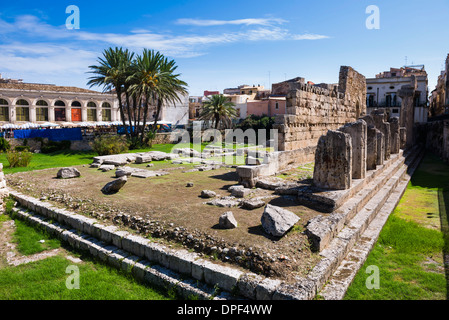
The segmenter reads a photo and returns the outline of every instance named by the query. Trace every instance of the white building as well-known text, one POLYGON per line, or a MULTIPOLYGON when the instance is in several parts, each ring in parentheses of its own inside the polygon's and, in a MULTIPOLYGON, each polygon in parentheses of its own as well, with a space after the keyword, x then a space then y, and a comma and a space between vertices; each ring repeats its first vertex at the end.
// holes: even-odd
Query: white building
POLYGON ((415 122, 427 122, 428 100, 428 77, 423 65, 418 68, 414 67, 392 68, 388 71, 376 75, 376 78, 366 78, 367 92, 367 113, 369 114, 374 110, 384 108, 390 117, 399 117, 401 112, 401 105, 402 101, 398 93, 402 86, 411 84, 411 76, 414 76, 417 82, 417 86, 415 96, 415 122))
POLYGON ((117 100, 113 94, 107 94, 85 89, 74 87, 59 86, 47 84, 24 83, 20 80, 3 79, 0 74, 0 124, 11 123, 19 123, 30 122, 34 123, 53 122, 57 123, 70 122, 82 122, 115 121, 120 120, 120 116, 117 100))

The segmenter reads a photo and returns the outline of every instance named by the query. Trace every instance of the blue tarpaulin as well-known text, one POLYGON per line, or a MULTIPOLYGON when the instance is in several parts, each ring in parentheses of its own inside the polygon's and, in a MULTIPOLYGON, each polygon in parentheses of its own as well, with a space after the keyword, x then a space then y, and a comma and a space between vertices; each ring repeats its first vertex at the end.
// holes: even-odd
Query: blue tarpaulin
POLYGON ((82 135, 81 128, 63 128, 61 129, 34 129, 14 130, 14 138, 20 139, 39 138, 47 138, 52 141, 56 141, 71 140, 71 141, 78 140, 82 140, 82 135))

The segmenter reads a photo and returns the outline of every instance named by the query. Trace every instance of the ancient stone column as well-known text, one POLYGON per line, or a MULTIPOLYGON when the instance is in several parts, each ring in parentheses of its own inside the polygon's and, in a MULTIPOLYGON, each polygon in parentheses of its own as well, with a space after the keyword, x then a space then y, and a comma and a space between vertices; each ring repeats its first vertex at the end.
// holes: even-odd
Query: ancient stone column
POLYGON ((367 144, 366 165, 366 169, 369 170, 376 170, 377 166, 377 155, 378 151, 377 142, 377 134, 378 130, 373 126, 372 125, 367 127, 367 144))
POLYGON ((406 145, 406 128, 404 127, 400 127, 400 147, 401 149, 405 149, 406 145))
POLYGON ((384 160, 388 160, 390 157, 391 150, 390 135, 391 137, 390 130, 390 125, 389 123, 384 121, 385 119, 385 115, 383 110, 379 110, 375 111, 371 114, 374 120, 377 129, 383 133, 384 137, 383 136, 384 144, 384 160))
POLYGON ((382 165, 384 164, 385 156, 385 151, 384 134, 380 131, 377 128, 376 130, 377 150, 377 165, 382 165))
POLYGON ((313 179, 314 185, 320 188, 342 190, 351 188, 352 174, 352 140, 349 134, 342 132, 329 130, 326 135, 321 136, 318 142, 315 155, 315 163, 313 179))
POLYGON ((366 175, 366 165, 367 143, 367 125, 365 121, 360 119, 355 122, 349 123, 338 129, 339 131, 347 133, 351 136, 352 144, 352 179, 364 179, 366 175))
POLYGON ((417 86, 417 82, 416 77, 412 76, 410 78, 410 85, 405 85, 398 91, 398 95, 401 99, 401 105, 400 126, 406 128, 406 148, 413 146, 414 142, 413 130, 414 122, 414 99, 417 86))
POLYGON ((391 154, 395 154, 399 153, 400 149, 400 133, 399 118, 397 117, 392 117, 389 122, 390 124, 390 130, 391 138, 390 145, 391 151, 390 149, 391 154))

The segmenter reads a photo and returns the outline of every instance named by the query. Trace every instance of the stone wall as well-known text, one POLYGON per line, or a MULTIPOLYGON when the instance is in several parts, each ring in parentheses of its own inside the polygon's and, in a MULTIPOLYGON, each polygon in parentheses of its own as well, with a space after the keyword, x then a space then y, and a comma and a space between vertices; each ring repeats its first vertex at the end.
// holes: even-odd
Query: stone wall
POLYGON ((331 85, 327 86, 306 84, 304 78, 298 78, 294 81, 287 82, 281 89, 285 91, 285 87, 288 83, 289 88, 287 96, 286 114, 277 116, 274 128, 278 130, 279 150, 288 152, 305 149, 300 153, 308 156, 296 160, 295 155, 299 152, 291 152, 292 157, 285 162, 298 164, 314 161, 314 151, 320 137, 326 134, 328 130, 335 130, 347 123, 355 121, 361 116, 366 115, 366 84, 365 77, 350 67, 342 66, 340 70, 339 85, 331 85))
POLYGON ((444 160, 444 161, 449 162, 449 120, 443 120, 439 121, 429 122, 425 124, 418 125, 417 130, 417 139, 416 137, 418 143, 425 143, 426 149, 434 153, 444 160))

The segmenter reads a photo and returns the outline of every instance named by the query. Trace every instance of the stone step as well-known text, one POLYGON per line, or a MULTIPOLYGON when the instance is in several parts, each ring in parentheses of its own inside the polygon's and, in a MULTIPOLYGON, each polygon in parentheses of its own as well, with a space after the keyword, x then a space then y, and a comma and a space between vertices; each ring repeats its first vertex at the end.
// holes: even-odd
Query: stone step
POLYGON ((357 244, 353 246, 346 256, 341 262, 320 293, 320 296, 327 300, 339 300, 343 299, 346 292, 356 275, 365 262, 368 255, 377 241, 379 235, 389 216, 393 211, 401 199, 414 172, 423 156, 423 151, 409 167, 404 179, 399 183, 377 215, 363 232, 357 244))
POLYGON ((147 283, 163 288, 175 288, 178 294, 184 298, 195 296, 202 300, 219 299, 228 299, 232 296, 226 293, 214 297, 214 288, 200 283, 196 280, 192 279, 187 279, 180 274, 162 266, 153 263, 118 247, 104 242, 87 234, 75 229, 68 229, 58 223, 51 223, 46 218, 24 209, 13 208, 14 213, 17 218, 27 221, 32 225, 40 227, 51 235, 67 243, 76 250, 88 252, 97 259, 114 267, 130 273, 139 281, 147 283))
POLYGON ((229 266, 215 263, 203 258, 199 254, 183 249, 172 249, 155 241, 123 231, 112 225, 108 226, 101 224, 97 220, 56 207, 50 204, 10 189, 9 193, 24 209, 15 209, 19 217, 27 220, 33 224, 40 225, 51 234, 69 243, 72 247, 95 254, 117 266, 117 260, 133 258, 137 262, 145 265, 151 274, 147 275, 144 279, 156 284, 162 283, 179 286, 180 294, 189 295, 194 294, 203 299, 245 299, 272 300, 282 283, 280 280, 267 278, 229 266), (221 291, 220 295, 214 297, 215 287, 221 291), (238 296, 231 294, 237 289, 238 296))
POLYGON ((414 148, 411 152, 407 152, 403 155, 398 156, 394 158, 394 162, 390 162, 387 168, 375 174, 375 178, 365 184, 364 188, 357 193, 350 199, 343 204, 339 209, 329 215, 324 216, 320 215, 310 220, 307 225, 305 233, 309 238, 313 250, 318 251, 323 251, 336 235, 366 204, 387 182, 404 164, 408 158, 413 157, 417 154, 414 148))
POLYGON ((354 216, 347 225, 346 225, 320 254, 323 258, 314 268, 308 276, 315 283, 317 291, 326 283, 356 243, 362 239, 362 235, 367 229, 370 224, 385 207, 388 200, 401 182, 408 181, 407 172, 409 165, 417 165, 416 160, 420 158, 421 152, 417 156, 407 158, 407 163, 402 166, 388 182, 383 188, 379 190, 375 196, 371 198, 364 208, 354 216))
POLYGON ((392 154, 389 159, 385 161, 383 165, 378 165, 376 170, 370 170, 366 172, 366 177, 363 179, 353 179, 351 187, 344 190, 328 190, 322 189, 312 186, 306 186, 298 189, 298 201, 303 204, 315 210, 325 213, 333 213, 356 194, 365 188, 367 184, 371 182, 397 162, 397 160, 404 156, 402 150, 397 154, 392 154))

